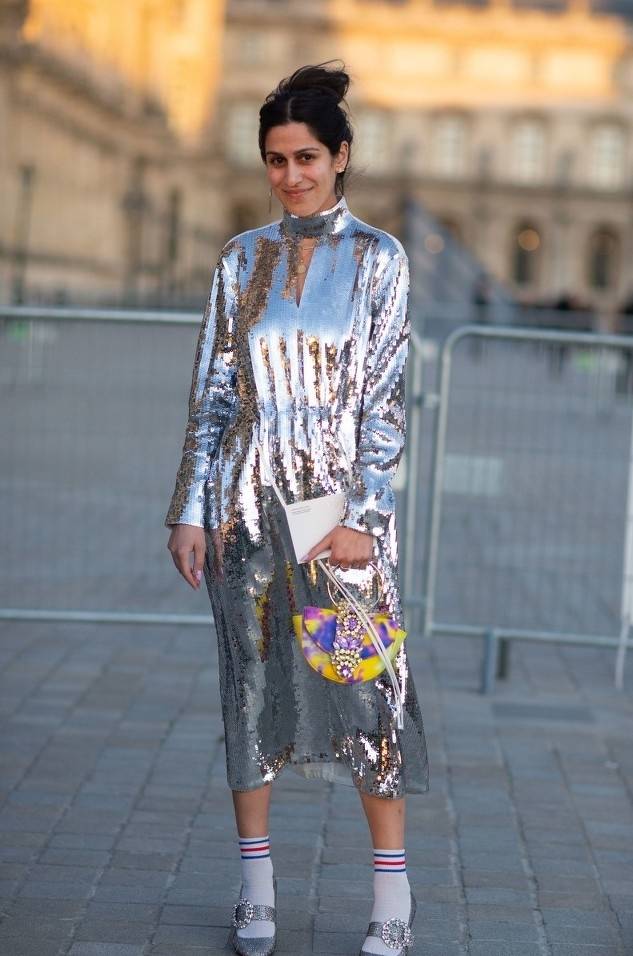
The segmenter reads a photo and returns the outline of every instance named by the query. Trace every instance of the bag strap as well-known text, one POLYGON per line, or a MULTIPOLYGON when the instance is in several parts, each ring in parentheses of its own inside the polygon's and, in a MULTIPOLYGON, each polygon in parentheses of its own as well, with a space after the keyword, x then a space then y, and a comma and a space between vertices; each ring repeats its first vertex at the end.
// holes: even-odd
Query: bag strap
POLYGON ((334 574, 323 559, 317 558, 318 562, 326 575, 339 589, 365 626, 372 642, 382 661, 393 688, 396 713, 397 728, 403 730, 403 714, 404 700, 398 677, 389 656, 385 650, 383 643, 370 617, 365 610, 356 600, 349 590, 334 574))

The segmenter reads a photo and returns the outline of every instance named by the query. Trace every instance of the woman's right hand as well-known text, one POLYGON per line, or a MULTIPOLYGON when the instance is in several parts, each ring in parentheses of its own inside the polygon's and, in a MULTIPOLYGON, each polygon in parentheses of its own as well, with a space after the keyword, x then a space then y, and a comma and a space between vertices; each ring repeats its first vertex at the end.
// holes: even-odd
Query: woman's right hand
POLYGON ((171 525, 171 532, 167 546, 172 556, 175 566, 183 577, 192 588, 198 589, 201 583, 206 547, 205 533, 202 527, 184 524, 171 525), (192 565, 190 557, 193 552, 194 559, 192 565))

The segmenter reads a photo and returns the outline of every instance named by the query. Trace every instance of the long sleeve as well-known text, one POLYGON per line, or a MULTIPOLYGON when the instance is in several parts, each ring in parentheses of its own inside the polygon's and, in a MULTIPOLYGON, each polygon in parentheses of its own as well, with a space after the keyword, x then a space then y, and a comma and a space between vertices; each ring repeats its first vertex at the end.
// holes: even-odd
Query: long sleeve
POLYGON ((205 527, 205 484, 209 476, 212 463, 235 402, 235 378, 234 327, 236 310, 237 286, 235 267, 231 262, 230 251, 228 245, 221 252, 214 270, 212 282, 197 341, 189 400, 189 409, 181 461, 177 474, 175 487, 164 525, 187 524, 205 527))
POLYGON ((339 524, 379 536, 385 534, 395 502, 391 482, 395 474, 404 448, 406 433, 405 398, 405 368, 409 345, 410 323, 407 310, 409 281, 408 259, 399 243, 397 248, 378 268, 372 296, 372 323, 364 373, 357 454, 353 464, 352 478, 343 514, 339 524))

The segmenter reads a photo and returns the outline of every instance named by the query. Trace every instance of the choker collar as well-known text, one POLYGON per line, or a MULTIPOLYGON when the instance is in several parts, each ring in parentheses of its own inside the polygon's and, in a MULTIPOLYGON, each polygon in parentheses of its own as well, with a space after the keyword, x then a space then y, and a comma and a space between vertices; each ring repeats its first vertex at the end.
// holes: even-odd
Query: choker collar
POLYGON ((306 237, 318 237, 336 233, 343 229, 351 217, 345 197, 341 196, 336 205, 328 209, 309 215, 302 216, 293 214, 284 208, 282 224, 285 231, 288 235, 301 238, 306 237))

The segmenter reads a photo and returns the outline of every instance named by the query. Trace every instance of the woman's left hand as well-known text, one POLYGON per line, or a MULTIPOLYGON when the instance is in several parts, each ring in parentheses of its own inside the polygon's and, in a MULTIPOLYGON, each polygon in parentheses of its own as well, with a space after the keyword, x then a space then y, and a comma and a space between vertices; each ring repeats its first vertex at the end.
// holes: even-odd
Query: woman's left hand
POLYGON ((373 534, 338 525, 318 542, 304 557, 303 561, 310 561, 323 550, 332 549, 327 562, 332 566, 339 566, 343 569, 353 568, 364 569, 371 560, 373 555, 373 534))

